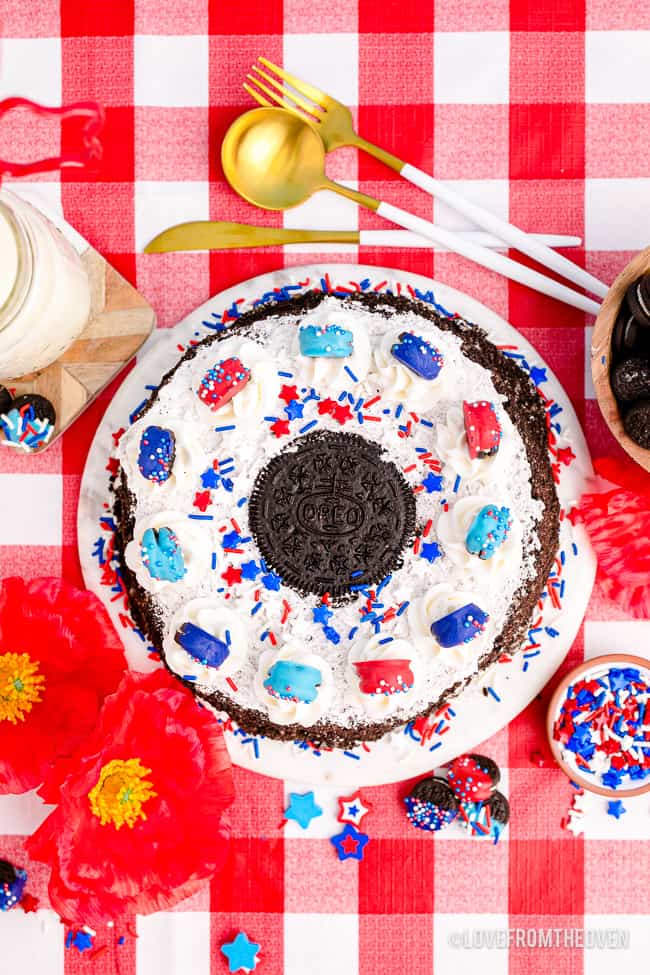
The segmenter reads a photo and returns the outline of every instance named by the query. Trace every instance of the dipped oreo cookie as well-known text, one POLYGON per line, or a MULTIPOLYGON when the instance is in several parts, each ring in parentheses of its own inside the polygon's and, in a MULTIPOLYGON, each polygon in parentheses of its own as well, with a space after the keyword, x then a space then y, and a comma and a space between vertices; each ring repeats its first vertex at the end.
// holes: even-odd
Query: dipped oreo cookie
POLYGON ((37 420, 44 421, 54 426, 56 419, 56 412, 51 402, 45 397, 39 394, 29 393, 20 396, 14 399, 11 404, 11 409, 21 412, 25 407, 30 408, 33 413, 33 418, 37 420))
POLYGON ((623 420, 623 425, 626 433, 635 443, 645 449, 650 449, 650 398, 639 400, 632 404, 625 414, 623 420))
POLYGON ((645 275, 631 284, 626 293, 626 301, 631 312, 636 321, 642 326, 650 328, 650 275, 645 275))
POLYGON ((447 766, 449 783, 457 799, 461 802, 480 802, 490 798, 500 780, 500 771, 493 759, 474 753, 462 755, 455 759, 447 766))
POLYGON ((7 413, 11 406, 12 401, 12 397, 8 390, 4 386, 0 385, 0 415, 7 413))
POLYGON ((427 831, 436 832, 453 821, 459 813, 459 803, 451 787, 445 779, 433 776, 418 782, 404 799, 409 821, 414 827, 427 831))
POLYGON ((510 807, 508 799, 498 790, 493 793, 487 804, 490 812, 490 816, 493 824, 497 824, 502 829, 506 826, 510 818, 510 807))
POLYGON ((611 384, 613 392, 620 402, 628 403, 645 398, 650 397, 650 361, 638 357, 625 359, 616 365, 611 371, 611 384))

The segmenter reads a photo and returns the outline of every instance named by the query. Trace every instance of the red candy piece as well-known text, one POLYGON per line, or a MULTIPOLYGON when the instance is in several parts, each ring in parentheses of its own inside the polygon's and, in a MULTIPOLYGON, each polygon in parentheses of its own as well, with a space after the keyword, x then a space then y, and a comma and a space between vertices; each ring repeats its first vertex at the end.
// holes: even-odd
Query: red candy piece
POLYGON ((330 414, 336 408, 337 404, 336 400, 329 398, 325 398, 318 403, 318 413, 321 415, 330 414))
POLYGON ((348 404, 344 406, 338 404, 329 412, 340 425, 344 425, 347 421, 352 419, 353 415, 348 404))
POLYGON ((501 427, 493 404, 488 401, 481 401, 471 402, 463 401, 463 408, 464 423, 469 452, 472 459, 488 457, 497 453, 501 437, 501 427))
POLYGON ((461 755, 448 765, 448 774, 449 784, 460 801, 481 801, 489 799, 492 794, 494 787, 491 777, 479 767, 475 759, 468 755, 461 755))
POLYGON ((293 386, 283 385, 279 394, 279 398, 283 400, 288 404, 292 401, 300 399, 296 386, 294 384, 293 386))
POLYGON ((198 392, 199 397, 202 402, 213 410, 217 410, 223 406, 237 394, 251 378, 250 370, 244 365, 238 357, 231 357, 218 363, 206 372, 201 381, 198 392))
POLYGON ((212 505, 212 498, 209 490, 205 490, 200 492, 196 492, 193 503, 194 506, 198 508, 201 512, 205 512, 208 506, 212 505))
POLYGON ((271 424, 270 428, 276 438, 289 434, 289 421, 287 420, 279 419, 271 424))
POLYGON ((389 695, 410 690, 414 683, 414 677, 411 670, 409 661, 405 659, 385 659, 387 660, 365 661, 355 662, 354 666, 360 678, 359 686, 362 693, 369 694, 382 694, 389 695))
POLYGON ((228 586, 238 583, 241 583, 242 579, 242 572, 241 568, 236 568, 230 564, 227 569, 221 576, 226 582, 228 586))

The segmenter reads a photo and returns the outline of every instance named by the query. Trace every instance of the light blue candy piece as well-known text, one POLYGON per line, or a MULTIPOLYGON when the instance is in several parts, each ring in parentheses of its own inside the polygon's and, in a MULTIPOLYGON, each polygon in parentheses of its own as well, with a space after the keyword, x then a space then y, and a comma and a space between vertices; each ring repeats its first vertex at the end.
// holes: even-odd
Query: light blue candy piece
POLYGON ((307 703, 311 703, 316 699, 321 681, 321 673, 318 669, 311 666, 284 660, 279 660, 272 665, 264 682, 264 686, 270 695, 285 700, 307 703))
POLYGON ((300 349, 301 354, 308 357, 343 358, 351 356, 353 352, 353 332, 336 325, 328 325, 324 327, 310 325, 300 327, 299 337, 300 349))
POLYGON ((152 578, 160 581, 177 582, 183 579, 187 572, 184 562, 183 553, 175 533, 169 527, 162 527, 157 531, 151 528, 146 530, 142 538, 141 549, 142 560, 152 578))
POLYGON ((466 537, 466 548, 469 553, 477 555, 484 560, 490 559, 507 538, 512 522, 509 508, 490 504, 483 507, 477 515, 472 524, 466 537))

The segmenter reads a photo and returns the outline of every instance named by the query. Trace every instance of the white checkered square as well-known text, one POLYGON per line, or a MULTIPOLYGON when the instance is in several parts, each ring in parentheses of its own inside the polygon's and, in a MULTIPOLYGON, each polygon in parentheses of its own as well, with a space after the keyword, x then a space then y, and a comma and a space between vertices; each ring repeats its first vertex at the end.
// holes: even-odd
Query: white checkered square
POLYGON ((344 914, 284 914, 284 938, 285 964, 284 975, 354 975, 358 970, 358 915, 344 914))
POLYGON ((610 975, 615 970, 630 972, 647 970, 648 958, 650 954, 650 927, 647 914, 604 914, 600 915, 585 914, 584 921, 585 939, 584 962, 584 975, 610 975), (614 939, 612 943, 618 943, 619 948, 606 948, 601 940, 609 938, 614 939))
POLYGON ((650 30, 620 31, 605 31, 588 31, 585 36, 585 102, 590 103, 650 103, 650 30))
POLYGON ((509 98, 509 33, 504 31, 487 31, 483 32, 455 32, 435 33, 434 38, 434 99, 435 103, 470 104, 506 104, 509 98))
POLYGON ((0 520, 0 545, 60 545, 62 537, 62 478, 56 474, 14 474, 0 474, 0 495, 4 517, 0 520))
POLYGON ((21 909, 15 909, 2 914, 2 933, 1 944, 3 973, 18 972, 43 975, 64 975, 64 928, 57 916, 50 910, 26 914, 21 909))
POLYGON ((4 37, 2 41, 0 68, 0 97, 19 96, 31 99, 46 105, 57 106, 61 104, 62 71, 61 66, 61 42, 59 38, 10 38, 4 37))
POLYGON ((508 916, 504 914, 436 914, 434 921, 434 973, 453 973, 457 975, 475 975, 480 971, 487 972, 491 975, 508 975, 508 950, 498 947, 472 947, 475 943, 488 945, 491 936, 496 946, 498 935, 508 929, 508 916))
MULTIPOLYGON (((325 191, 317 193, 304 203, 284 213, 284 226, 294 229, 359 230, 359 207, 353 202, 337 194, 325 191)), ((317 244, 318 252, 349 252, 356 253, 356 244, 317 244)), ((292 245, 292 251, 297 252, 313 253, 315 248, 313 244, 292 245)), ((340 180, 342 184, 353 189, 358 189, 358 181, 340 180)))
POLYGON ((210 975, 210 913, 202 911, 176 911, 165 913, 161 912, 145 917, 137 917, 136 963, 138 975, 159 975, 166 972, 186 972, 195 975, 210 975))
MULTIPOLYGON (((448 185, 456 189, 459 194, 491 211, 502 219, 508 221, 509 205, 509 188, 508 181, 504 179, 486 179, 482 180, 448 180, 448 185)), ((438 199, 433 200, 433 218, 435 222, 453 230, 475 229, 475 225, 464 216, 438 199)))
POLYGON ((134 103, 141 106, 160 106, 183 107, 207 106, 209 102, 208 81, 208 37, 202 35, 178 36, 136 35, 134 39, 134 103))
POLYGON ((359 58, 357 34, 333 33, 331 34, 289 34, 284 36, 284 68, 299 78, 323 90, 333 97, 351 106, 358 105, 358 64, 359 58))
POLYGON ((588 250, 640 250, 648 245, 648 228, 650 224, 650 178, 622 179, 586 179, 585 184, 585 245, 588 250))
POLYGON ((46 804, 37 796, 35 790, 19 795, 0 795, 0 836, 22 835, 27 836, 37 829, 54 807, 46 804))
POLYGON ((183 182, 169 181, 146 181, 142 180, 135 183, 135 251, 140 252, 151 239, 163 230, 178 223, 197 220, 207 220, 209 216, 209 183, 202 181, 183 182))

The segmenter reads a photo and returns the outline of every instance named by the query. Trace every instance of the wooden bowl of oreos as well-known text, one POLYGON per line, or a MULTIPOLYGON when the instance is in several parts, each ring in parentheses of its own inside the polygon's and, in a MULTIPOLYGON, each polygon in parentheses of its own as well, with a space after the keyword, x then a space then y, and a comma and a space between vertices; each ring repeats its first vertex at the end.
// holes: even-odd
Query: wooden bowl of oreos
POLYGON ((650 246, 631 261, 616 279, 604 299, 594 327, 591 351, 592 376, 599 407, 609 428, 624 450, 644 469, 650 470, 650 246))

